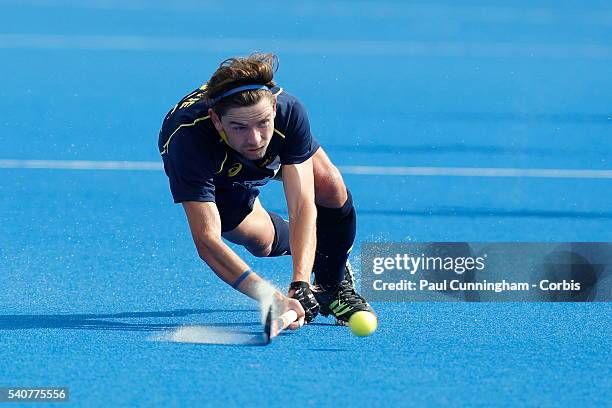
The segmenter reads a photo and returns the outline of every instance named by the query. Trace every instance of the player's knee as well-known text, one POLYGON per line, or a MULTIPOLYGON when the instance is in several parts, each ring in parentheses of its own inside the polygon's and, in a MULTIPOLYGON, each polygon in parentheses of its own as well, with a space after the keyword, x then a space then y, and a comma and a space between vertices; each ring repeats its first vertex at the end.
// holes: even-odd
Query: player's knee
POLYGON ((246 246, 246 248, 250 253, 256 257, 266 257, 271 253, 272 247, 272 242, 268 243, 257 243, 249 245, 246 246))
POLYGON ((327 207, 335 208, 340 207, 343 205, 347 198, 346 187, 340 172, 334 165, 331 164, 319 169, 315 174, 315 198, 317 204, 327 207))

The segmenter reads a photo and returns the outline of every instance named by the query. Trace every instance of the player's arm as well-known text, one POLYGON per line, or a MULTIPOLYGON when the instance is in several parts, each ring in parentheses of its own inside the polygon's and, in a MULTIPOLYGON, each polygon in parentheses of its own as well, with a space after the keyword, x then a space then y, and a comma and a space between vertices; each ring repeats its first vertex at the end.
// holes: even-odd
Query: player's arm
POLYGON ((290 235, 290 243, 293 265, 293 282, 300 281, 309 282, 314 259, 316 244, 316 208, 314 198, 314 181, 312 160, 311 158, 301 163, 297 164, 284 165, 282 175, 285 194, 288 206, 290 235))
MULTIPOLYGON (((200 258, 205 261, 218 276, 228 284, 233 285, 245 271, 249 270, 248 265, 230 248, 225 244, 221 238, 221 224, 219 212, 214 202, 193 202, 190 201, 182 203, 186 214, 193 239, 200 258)), ((253 293, 244 293, 253 298, 253 293)))
POLYGON ((264 280, 255 273, 251 271, 247 264, 228 246, 224 242, 221 237, 221 222, 218 210, 214 202, 202 202, 188 201, 182 203, 186 214, 193 239, 199 255, 221 279, 244 294, 258 301, 265 301, 262 297, 272 295, 283 311, 290 309, 296 310, 298 317, 303 323, 304 311, 299 302, 285 297, 279 292, 275 290, 271 294, 266 290, 262 290, 265 286, 272 288, 264 280), (250 271, 242 281, 238 281, 246 271, 250 271))

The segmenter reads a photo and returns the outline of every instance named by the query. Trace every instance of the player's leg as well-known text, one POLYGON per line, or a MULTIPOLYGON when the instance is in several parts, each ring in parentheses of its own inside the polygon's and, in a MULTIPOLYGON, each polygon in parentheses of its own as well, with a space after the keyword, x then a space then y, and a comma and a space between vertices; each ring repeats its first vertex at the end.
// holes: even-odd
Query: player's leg
POLYGON ((313 157, 313 164, 315 191, 315 201, 317 208, 317 248, 314 268, 317 284, 327 290, 332 290, 337 287, 344 278, 346 261, 352 248, 356 232, 356 215, 351 195, 346 186, 340 172, 333 164, 322 148, 319 148, 313 157))
POLYGON ((243 246, 254 255, 260 257, 267 257, 284 255, 289 253, 289 231, 288 222, 283 219, 277 214, 265 210, 257 197, 246 202, 234 201, 231 204, 235 210, 229 212, 226 207, 220 211, 223 226, 230 229, 223 231, 222 236, 232 242, 243 246), (242 211, 239 207, 243 207, 242 211))
POLYGON ((321 147, 313 157, 313 162, 315 185, 315 200, 317 207, 317 247, 313 269, 317 283, 314 293, 320 304, 320 313, 324 315, 333 314, 336 318, 338 324, 345 324, 353 313, 360 311, 374 312, 367 302, 355 291, 353 275, 348 261, 348 257, 353 245, 356 233, 356 214, 351 195, 345 184, 339 171, 333 164, 321 147))

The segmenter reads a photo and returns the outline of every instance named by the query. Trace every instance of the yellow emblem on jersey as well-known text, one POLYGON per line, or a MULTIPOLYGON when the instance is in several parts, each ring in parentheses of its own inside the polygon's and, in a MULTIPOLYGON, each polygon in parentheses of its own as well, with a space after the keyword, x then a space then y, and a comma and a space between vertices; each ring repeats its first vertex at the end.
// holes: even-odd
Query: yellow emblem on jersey
POLYGON ((237 163, 228 169, 227 173, 229 177, 233 177, 235 176, 242 170, 243 166, 241 163, 237 163))
POLYGON ((194 97, 192 97, 183 102, 180 106, 179 109, 182 109, 190 106, 194 104, 200 100, 200 97, 198 96, 194 97))

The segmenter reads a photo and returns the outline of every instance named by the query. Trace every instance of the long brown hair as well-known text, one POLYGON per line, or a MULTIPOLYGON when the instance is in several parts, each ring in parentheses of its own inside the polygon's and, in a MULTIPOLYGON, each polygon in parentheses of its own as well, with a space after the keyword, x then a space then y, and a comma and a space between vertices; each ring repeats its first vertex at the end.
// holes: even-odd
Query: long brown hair
MULTIPOLYGON (((245 85, 265 85, 271 88, 277 85, 273 80, 274 74, 278 68, 278 60, 277 56, 271 53, 255 53, 245 57, 236 57, 227 59, 223 61, 207 83, 206 92, 206 96, 212 105, 213 100, 228 91, 237 87, 245 85)), ((222 99, 213 104, 213 109, 217 115, 222 116, 230 109, 236 107, 250 106, 258 103, 262 98, 267 97, 273 102, 272 95, 268 90, 263 89, 261 90, 250 90, 237 93, 222 99)))

